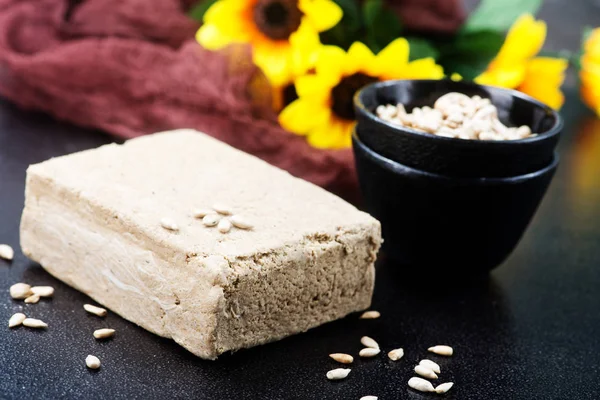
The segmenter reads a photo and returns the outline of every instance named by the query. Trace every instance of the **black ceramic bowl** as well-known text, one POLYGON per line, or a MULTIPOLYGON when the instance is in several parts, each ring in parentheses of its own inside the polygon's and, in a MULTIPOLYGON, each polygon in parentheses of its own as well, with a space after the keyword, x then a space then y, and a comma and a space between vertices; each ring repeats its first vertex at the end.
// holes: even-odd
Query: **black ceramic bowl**
POLYGON ((450 176, 473 177, 506 177, 520 175, 539 170, 552 162, 554 152, 562 126, 562 121, 559 115, 549 107, 522 93, 512 90, 480 85, 468 82, 456 82, 449 80, 402 80, 380 82, 367 86, 357 93, 354 100, 360 138, 369 147, 381 155, 408 166, 426 171, 450 176), (513 141, 496 141, 466 140, 442 137, 418 131, 387 122, 377 117, 374 111, 380 105, 401 103, 409 110, 415 107, 432 106, 437 99, 448 92, 457 92, 489 98, 498 109, 499 119, 508 126, 528 125, 539 136, 513 141))
POLYGON ((462 178, 449 177, 414 169, 383 157, 366 146, 354 133, 353 146, 359 179, 367 211, 381 221, 384 241, 383 253, 400 264, 411 268, 406 273, 417 271, 449 276, 472 276, 484 273, 496 267, 509 255, 520 239, 543 197, 558 164, 558 156, 554 155, 549 164, 539 170, 528 174, 506 178, 462 178))

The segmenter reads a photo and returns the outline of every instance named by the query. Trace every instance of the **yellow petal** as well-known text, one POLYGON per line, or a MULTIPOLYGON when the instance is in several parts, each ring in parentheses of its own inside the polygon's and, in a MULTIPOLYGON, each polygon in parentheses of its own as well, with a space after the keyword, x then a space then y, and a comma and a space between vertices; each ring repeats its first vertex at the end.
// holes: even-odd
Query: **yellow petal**
POLYGON ((463 78, 460 74, 455 72, 450 75, 450 79, 454 81, 459 81, 463 80, 463 78))
POLYGON ((517 89, 545 103, 555 109, 559 109, 562 105, 564 101, 564 97, 560 89, 565 77, 565 72, 568 66, 568 61, 564 59, 544 57, 538 57, 531 60, 527 65, 526 74, 522 83, 517 89))
POLYGON ((281 126, 288 131, 298 134, 304 135, 306 134, 317 125, 321 125, 327 122, 330 115, 330 111, 326 106, 326 104, 320 106, 313 102, 302 99, 298 99, 289 104, 279 115, 279 121, 281 126))
POLYGON ((369 73, 375 64, 375 56, 369 48, 364 43, 358 42, 354 42, 349 48, 345 62, 344 69, 344 75, 351 75, 358 72, 369 73))
POLYGON ((209 50, 217 50, 222 48, 236 41, 231 37, 220 31, 216 25, 209 24, 205 24, 198 30, 196 34, 196 38, 197 42, 205 48, 209 50))
POLYGON ((323 46, 319 51, 316 64, 316 73, 319 75, 332 81, 339 81, 342 77, 346 60, 346 54, 343 49, 335 46, 323 46))
POLYGON ((494 61, 495 64, 509 64, 522 62, 538 54, 544 43, 547 29, 545 22, 541 21, 536 21, 531 14, 525 14, 518 18, 509 31, 504 43, 494 61))
POLYGON ((401 78, 409 79, 442 79, 444 75, 443 67, 435 63, 434 59, 430 57, 426 58, 415 60, 411 62, 404 68, 402 70, 401 78))
POLYGON ((525 77, 526 69, 525 65, 516 65, 495 69, 489 70, 481 74, 473 80, 479 84, 502 87, 514 89, 522 83, 525 77))
POLYGON ((332 81, 320 75, 306 75, 300 77, 295 80, 296 91, 299 97, 308 97, 315 98, 328 97, 332 89, 340 81, 332 81))
POLYGON ((291 60, 291 49, 289 44, 275 44, 268 42, 256 43, 253 50, 253 57, 255 64, 261 68, 273 86, 282 86, 292 79, 289 67, 291 60))
POLYGON ((337 4, 330 0, 299 0, 298 6, 313 27, 319 32, 325 31, 335 26, 341 19, 343 15, 342 9, 337 4))
POLYGON ((249 4, 247 0, 219 0, 212 5, 206 12, 203 19, 205 23, 223 24, 227 24, 231 23, 231 16, 234 14, 239 14, 248 8, 249 4))
POLYGON ((593 63, 600 64, 600 28, 595 28, 592 32, 586 41, 584 45, 584 54, 583 59, 589 62, 593 63))
POLYGON ((409 45, 407 40, 403 38, 398 38, 387 45, 384 49, 379 52, 375 58, 375 71, 369 71, 374 75, 382 77, 386 79, 395 79, 396 77, 400 77, 400 72, 409 61, 409 45))
POLYGON ((342 133, 342 126, 336 117, 331 117, 327 122, 317 126, 310 132, 307 138, 308 143, 315 148, 324 149, 328 149, 337 148, 340 144, 342 133))
POLYGON ((305 73, 310 69, 315 67, 320 47, 320 40, 317 31, 306 23, 302 23, 296 32, 290 35, 289 40, 292 48, 291 61, 290 67, 292 71, 292 75, 295 77, 299 76, 305 73))

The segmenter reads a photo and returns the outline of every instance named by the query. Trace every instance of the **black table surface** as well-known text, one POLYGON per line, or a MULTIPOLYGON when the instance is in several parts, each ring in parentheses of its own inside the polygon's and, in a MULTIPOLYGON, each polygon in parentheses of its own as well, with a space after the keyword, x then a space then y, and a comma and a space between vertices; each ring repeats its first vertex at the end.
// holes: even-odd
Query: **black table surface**
MULTIPOLYGON (((571 78, 567 88, 567 102, 562 112, 566 122, 560 146, 561 166, 539 210, 515 252, 484 282, 466 286, 437 281, 435 276, 417 282, 408 278, 393 263, 379 262, 373 308, 383 313, 379 320, 358 320, 357 314, 272 344, 226 355, 215 361, 200 360, 173 342, 154 335, 111 313, 103 320, 85 313, 81 306, 91 299, 57 280, 20 253, 18 229, 22 208, 26 166, 53 157, 101 145, 113 140, 106 135, 61 123, 41 114, 22 110, 0 99, 0 242, 12 245, 17 250, 13 263, 0 262, 0 321, 5 321, 0 329, 0 399, 92 398, 97 399, 357 399, 368 394, 384 399, 431 399, 439 396, 411 391, 406 384, 417 361, 426 357, 439 362, 443 369, 439 382, 453 381, 456 386, 443 398, 456 399, 600 399, 600 204, 600 123, 580 103, 571 78), (333 383, 325 378, 326 371, 340 366, 326 356, 332 352, 346 352, 357 355, 362 334, 377 339, 385 352, 403 346, 406 356, 394 363, 384 355, 368 360, 355 358, 349 378, 333 383), (55 297, 32 306, 9 299, 8 286, 19 281, 56 287, 55 297), (12 314, 22 310, 49 323, 49 329, 42 331, 20 328, 9 330, 6 322, 12 314), (429 355, 425 349, 433 344, 451 344, 456 354, 449 358, 429 355), (92 339, 92 330, 102 327, 116 328, 115 339, 102 343, 92 339), (84 360, 89 353, 102 359, 102 368, 94 373, 85 367, 84 360)), ((584 8, 566 9, 564 18, 593 18, 599 15, 592 2, 577 2, 584 8)))

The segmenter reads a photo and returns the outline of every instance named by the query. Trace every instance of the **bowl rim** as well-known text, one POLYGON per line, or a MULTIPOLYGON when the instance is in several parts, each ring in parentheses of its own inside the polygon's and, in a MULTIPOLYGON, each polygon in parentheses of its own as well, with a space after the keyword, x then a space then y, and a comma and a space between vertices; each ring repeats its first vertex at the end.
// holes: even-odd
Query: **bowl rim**
POLYGON ((365 86, 355 93, 353 100, 354 106, 365 116, 376 124, 381 124, 393 130, 407 133, 426 139, 453 142, 459 141, 465 146, 481 144, 507 145, 516 144, 529 143, 543 140, 560 133, 563 127, 563 120, 558 112, 540 101, 522 92, 516 90, 487 85, 483 85, 470 81, 455 81, 445 78, 443 79, 402 79, 382 81, 376 82, 365 86), (554 123, 551 128, 543 132, 537 134, 537 136, 514 140, 504 140, 500 141, 492 140, 467 140, 456 138, 451 138, 422 132, 411 128, 398 125, 384 120, 378 117, 375 113, 370 111, 364 104, 362 98, 365 92, 372 91, 377 91, 384 87, 392 86, 407 82, 427 83, 440 81, 452 82, 452 84, 459 85, 470 88, 480 88, 489 92, 503 92, 509 95, 531 103, 536 106, 551 114, 554 119, 554 123))
POLYGON ((552 160, 549 165, 541 169, 526 174, 506 177, 455 177, 438 174, 410 167, 385 157, 370 148, 359 138, 356 127, 354 127, 352 134, 353 149, 357 147, 365 154, 383 168, 395 173, 401 170, 416 175, 420 175, 426 178, 443 182, 448 182, 466 184, 492 185, 509 183, 512 184, 523 182, 548 173, 556 168, 559 162, 559 154, 554 150, 552 160))

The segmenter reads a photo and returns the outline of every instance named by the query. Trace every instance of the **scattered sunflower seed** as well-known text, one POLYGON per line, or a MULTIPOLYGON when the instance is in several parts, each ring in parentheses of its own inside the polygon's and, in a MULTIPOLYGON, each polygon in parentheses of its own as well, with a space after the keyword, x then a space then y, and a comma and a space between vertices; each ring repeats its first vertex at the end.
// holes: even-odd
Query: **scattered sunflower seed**
POLYGON ((360 341, 361 343, 362 344, 367 347, 379 349, 379 344, 373 339, 367 336, 363 336, 360 341))
POLYGON ((388 353, 388 357, 393 361, 396 361, 401 359, 404 355, 404 351, 402 348, 398 348, 393 350, 388 353))
POLYGON ((5 260, 10 261, 13 259, 14 255, 14 251, 11 246, 10 246, 6 244, 0 244, 0 258, 5 260))
POLYGON ((107 310, 103 308, 88 304, 84 304, 83 307, 86 311, 92 314, 96 315, 100 317, 103 317, 107 315, 107 310))
POLYGON ((220 217, 216 214, 210 214, 203 217, 202 222, 205 226, 210 227, 216 226, 220 219, 220 217))
POLYGON ((414 369, 415 373, 426 378, 431 379, 437 379, 438 377, 434 371, 427 367, 422 365, 417 365, 414 369))
POLYGON ((172 231, 178 231, 179 229, 178 225, 171 219, 169 218, 162 218, 160 222, 161 226, 166 229, 172 231))
POLYGON ((238 215, 234 215, 230 217, 230 219, 231 223, 236 227, 240 229, 252 229, 253 227, 252 223, 251 223, 243 217, 238 215))
POLYGON ((50 286, 32 286, 31 289, 32 293, 41 297, 52 297, 54 293, 54 288, 50 286))
POLYGON ((15 313, 9 320, 9 328, 17 327, 17 326, 21 325, 26 318, 26 315, 22 313, 15 313))
POLYGON ((448 392, 454 384, 453 382, 448 382, 439 385, 436 387, 435 388, 435 392, 439 394, 442 394, 448 392))
POLYGON ((41 297, 37 294, 34 294, 30 296, 26 298, 25 298, 24 302, 28 304, 35 304, 39 302, 40 298, 41 297))
POLYGON ((218 204, 214 204, 212 208, 217 212, 220 214, 225 215, 231 215, 232 213, 232 209, 228 206, 223 204, 217 203, 218 204))
POLYGON ((361 357, 368 358, 373 357, 379 354, 381 350, 379 348, 375 348, 367 347, 368 348, 361 349, 359 353, 360 358, 361 357))
POLYGON ((347 369, 340 368, 328 371, 326 375, 328 380, 339 380, 343 379, 347 377, 351 370, 352 369, 347 369))
POLYGON ((98 357, 92 355, 88 355, 85 360, 86 364, 87 367, 91 369, 97 369, 100 367, 101 363, 98 357))
POLYGON ((192 215, 196 218, 202 218, 210 214, 214 214, 214 211, 209 209, 194 209, 192 213, 192 215))
POLYGON ((9 288, 10 294, 13 299, 24 299, 28 297, 32 294, 30 285, 23 283, 17 283, 13 285, 9 288))
POLYGON ((41 320, 32 318, 27 318, 23 320, 22 324, 27 327, 34 328, 47 328, 48 326, 46 323, 41 320))
POLYGON ((376 400, 379 398, 376 396, 364 396, 359 399, 361 400, 376 400))
POLYGON ((380 312, 376 311, 366 311, 361 315, 359 319, 376 319, 380 317, 380 312))
POLYGON ((114 329, 104 328, 103 329, 99 329, 94 331, 93 334, 94 338, 99 339, 103 339, 112 337, 114 335, 115 331, 114 329))
POLYGON ((345 364, 349 364, 353 362, 353 358, 351 355, 343 353, 334 353, 329 355, 332 359, 338 362, 345 364))
POLYGON ((435 390, 432 384, 428 381, 424 379, 416 377, 413 377, 409 379, 408 383, 409 387, 422 392, 432 392, 435 390))
POLYGON ((228 219, 224 218, 218 223, 217 230, 222 233, 227 233, 231 230, 232 226, 231 222, 228 219))
POLYGON ((432 361, 427 359, 424 359, 420 361, 419 365, 423 365, 423 366, 427 367, 433 371, 438 374, 441 372, 440 366, 436 363, 432 361))
POLYGON ((439 355, 448 356, 452 356, 453 354, 453 350, 450 346, 442 345, 438 345, 428 348, 428 351, 439 355))

